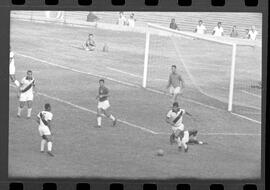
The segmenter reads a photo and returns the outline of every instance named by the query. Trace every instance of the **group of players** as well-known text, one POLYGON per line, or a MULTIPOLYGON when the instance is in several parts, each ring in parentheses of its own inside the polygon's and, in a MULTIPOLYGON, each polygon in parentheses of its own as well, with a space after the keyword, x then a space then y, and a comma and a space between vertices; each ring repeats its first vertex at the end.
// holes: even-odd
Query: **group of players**
MULTIPOLYGON (((167 88, 169 91, 172 98, 172 108, 167 114, 166 118, 166 122, 171 125, 172 133, 170 136, 170 143, 172 144, 177 143, 179 151, 183 147, 185 152, 188 152, 188 143, 199 144, 205 144, 205 143, 196 139, 198 131, 196 130, 185 130, 183 122, 184 113, 192 117, 192 115, 183 109, 179 108, 179 103, 177 102, 183 91, 184 87, 184 81, 180 74, 176 73, 176 65, 171 66, 172 71, 169 77, 167 88)), ((14 52, 10 51, 10 78, 12 82, 14 82, 18 90, 19 105, 18 108, 17 117, 20 118, 21 117, 21 113, 26 103, 28 108, 27 113, 27 118, 30 119, 31 118, 32 106, 35 92, 36 94, 35 81, 32 70, 28 70, 25 77, 23 77, 21 81, 16 80, 15 73, 14 52)), ((45 148, 47 142, 47 153, 51 156, 55 156, 52 152, 52 134, 51 132, 53 115, 51 111, 52 109, 50 103, 45 103, 43 111, 39 112, 35 120, 39 125, 38 129, 41 137, 40 151, 43 153, 45 148)), ((104 79, 99 79, 99 85, 98 94, 96 98, 98 103, 97 108, 97 123, 96 127, 101 129, 102 117, 103 115, 112 120, 112 126, 116 126, 118 120, 111 113, 111 109, 109 101, 109 89, 105 85, 104 79)))

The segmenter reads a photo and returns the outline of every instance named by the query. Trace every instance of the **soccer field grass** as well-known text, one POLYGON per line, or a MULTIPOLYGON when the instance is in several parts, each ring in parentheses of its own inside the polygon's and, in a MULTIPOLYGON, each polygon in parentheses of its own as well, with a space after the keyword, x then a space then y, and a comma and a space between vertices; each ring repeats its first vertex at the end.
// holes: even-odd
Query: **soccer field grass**
MULTIPOLYGON (((39 152, 40 142, 36 121, 26 119, 26 109, 19 120, 16 116, 18 102, 15 88, 10 86, 9 157, 9 177, 103 177, 135 179, 148 178, 164 179, 171 178, 223 178, 227 179, 236 178, 259 178, 261 173, 261 127, 258 123, 233 115, 226 111, 226 104, 217 100, 202 96, 191 90, 191 98, 184 98, 181 102, 181 106, 193 115, 196 121, 186 116, 184 122, 186 129, 198 129, 200 139, 209 143, 203 146, 191 145, 188 153, 178 152, 177 147, 169 144, 170 127, 165 122, 165 117, 170 105, 169 97, 163 94, 144 89, 140 87, 143 69, 144 47, 145 39, 143 34, 116 32, 91 28, 79 28, 50 24, 33 23, 13 20, 11 24, 11 46, 15 54, 16 76, 20 80, 25 74, 26 70, 31 69, 36 80, 38 94, 35 98, 34 102, 32 118, 43 109, 43 105, 47 102, 51 103, 54 116, 52 132, 53 136, 53 150, 55 154, 53 158, 39 152), (110 90, 110 102, 114 114, 119 120, 117 127, 113 128, 107 119, 103 119, 102 129, 93 128, 96 124, 95 114, 97 103, 95 99, 98 87, 98 81, 101 77, 106 79, 106 85, 110 90), (97 51, 91 52, 83 52, 80 48, 89 32, 94 33, 97 44, 97 51), (109 52, 104 54, 101 50, 105 42, 109 45, 109 52), (165 153, 163 157, 156 156, 157 149, 163 149, 165 153)), ((165 82, 160 80, 160 86, 165 82)), ((162 79, 162 72, 158 79, 162 79)))

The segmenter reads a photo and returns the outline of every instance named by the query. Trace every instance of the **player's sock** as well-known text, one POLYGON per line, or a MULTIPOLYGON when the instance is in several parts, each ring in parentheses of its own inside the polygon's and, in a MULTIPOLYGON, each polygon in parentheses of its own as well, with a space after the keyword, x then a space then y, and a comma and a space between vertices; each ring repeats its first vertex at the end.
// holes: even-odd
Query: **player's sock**
POLYGON ((44 149, 46 143, 46 140, 44 139, 42 139, 41 142, 41 149, 40 149, 43 153, 44 149))
POLYGON ((20 85, 19 81, 17 80, 14 81, 14 82, 17 87, 21 86, 20 85))
POLYGON ((177 140, 178 147, 181 147, 182 145, 182 143, 180 137, 178 137, 177 140))
POLYGON ((110 120, 111 118, 114 122, 115 118, 113 115, 112 115, 110 115, 110 120))
POLYGON ((101 122, 102 118, 101 117, 97 117, 97 122, 98 126, 101 126, 101 122))
POLYGON ((52 142, 50 140, 47 144, 48 151, 51 152, 52 150, 52 142))
POLYGON ((20 116, 21 114, 22 108, 20 107, 18 107, 18 110, 17 115, 20 116))
POLYGON ((31 114, 32 108, 28 108, 27 113, 27 117, 30 118, 31 116, 31 114))

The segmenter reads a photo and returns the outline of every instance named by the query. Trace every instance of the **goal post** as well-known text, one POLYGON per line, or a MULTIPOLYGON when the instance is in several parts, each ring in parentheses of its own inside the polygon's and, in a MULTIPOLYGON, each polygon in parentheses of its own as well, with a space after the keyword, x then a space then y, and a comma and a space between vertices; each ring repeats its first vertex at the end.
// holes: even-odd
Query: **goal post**
MULTIPOLYGON (((223 102, 227 104, 227 110, 231 112, 233 108, 234 100, 235 76, 237 61, 237 46, 248 46, 252 47, 252 41, 249 45, 249 42, 240 39, 236 39, 225 37, 217 37, 210 35, 204 34, 200 34, 189 32, 175 30, 162 26, 156 24, 148 23, 146 28, 145 45, 144 59, 143 76, 142 84, 143 88, 149 87, 148 83, 149 73, 149 60, 150 55, 151 51, 151 40, 156 36, 157 39, 165 36, 166 38, 163 43, 168 43, 167 41, 173 40, 170 42, 173 44, 171 49, 174 49, 178 57, 176 63, 181 62, 182 66, 186 71, 188 77, 193 81, 194 76, 196 77, 197 73, 189 71, 189 64, 184 62, 188 60, 180 56, 182 52, 178 48, 178 46, 181 46, 181 40, 178 39, 190 40, 192 46, 196 40, 199 41, 204 41, 204 43, 208 43, 214 46, 213 44, 217 44, 232 50, 226 54, 231 54, 231 58, 227 55, 226 62, 226 66, 227 70, 225 74, 228 75, 228 79, 226 79, 228 86, 222 95, 227 94, 227 98, 223 98, 223 102), (174 43, 174 39, 179 40, 179 44, 174 43)), ((196 86, 198 84, 194 84, 199 92, 212 98, 216 98, 206 90, 203 90, 200 86, 196 86)), ((155 54, 161 54, 155 56, 162 56, 162 54, 166 54, 165 50, 161 49, 155 54)), ((161 41, 158 46, 163 46, 161 41)), ((156 62, 162 62, 157 58, 156 62)), ((196 65, 199 67, 201 65, 196 65)))

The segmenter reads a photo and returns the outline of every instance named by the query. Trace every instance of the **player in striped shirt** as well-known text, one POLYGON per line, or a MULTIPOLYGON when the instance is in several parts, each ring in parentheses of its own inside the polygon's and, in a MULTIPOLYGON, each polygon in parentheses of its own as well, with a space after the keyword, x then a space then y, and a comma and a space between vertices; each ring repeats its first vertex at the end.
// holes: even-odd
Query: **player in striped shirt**
POLYGON ((172 109, 167 113, 166 122, 170 124, 172 126, 172 130, 173 132, 170 137, 170 143, 172 144, 176 141, 178 145, 178 149, 181 150, 183 145, 186 153, 188 151, 188 147, 187 145, 188 143, 193 144, 205 144, 201 141, 198 141, 196 138, 198 131, 196 130, 185 130, 184 128, 183 119, 183 115, 186 114, 190 116, 192 116, 191 114, 187 112, 183 109, 179 108, 179 104, 176 102, 174 102, 173 105, 172 109))
POLYGON ((52 112, 51 111, 51 105, 48 103, 44 105, 45 110, 40 112, 39 112, 37 116, 36 121, 39 125, 38 129, 41 137, 42 138, 40 152, 43 153, 44 151, 45 144, 47 143, 47 152, 50 156, 54 156, 52 153, 52 145, 51 130, 52 124, 51 124, 53 116, 52 112))
POLYGON ((35 89, 35 80, 33 76, 33 72, 30 70, 27 71, 27 76, 22 79, 20 85, 18 94, 19 100, 19 105, 17 115, 17 117, 21 117, 21 112, 25 104, 26 102, 28 107, 27 114, 27 118, 29 119, 31 116, 32 107, 34 95, 35 89))
POLYGON ((169 89, 169 93, 171 94, 172 98, 172 102, 177 102, 177 100, 178 96, 182 93, 184 86, 184 81, 180 74, 179 75, 176 71, 176 65, 172 65, 171 67, 172 71, 172 73, 170 74, 167 86, 167 89, 169 89))
POLYGON ((115 126, 117 122, 117 119, 110 113, 111 111, 110 104, 108 99, 109 95, 109 89, 103 84, 105 83, 104 79, 100 79, 99 82, 100 88, 99 86, 98 94, 96 98, 98 100, 97 113, 97 127, 100 128, 101 126, 102 117, 101 117, 103 112, 105 115, 106 116, 112 120, 113 122, 112 126, 115 126))

